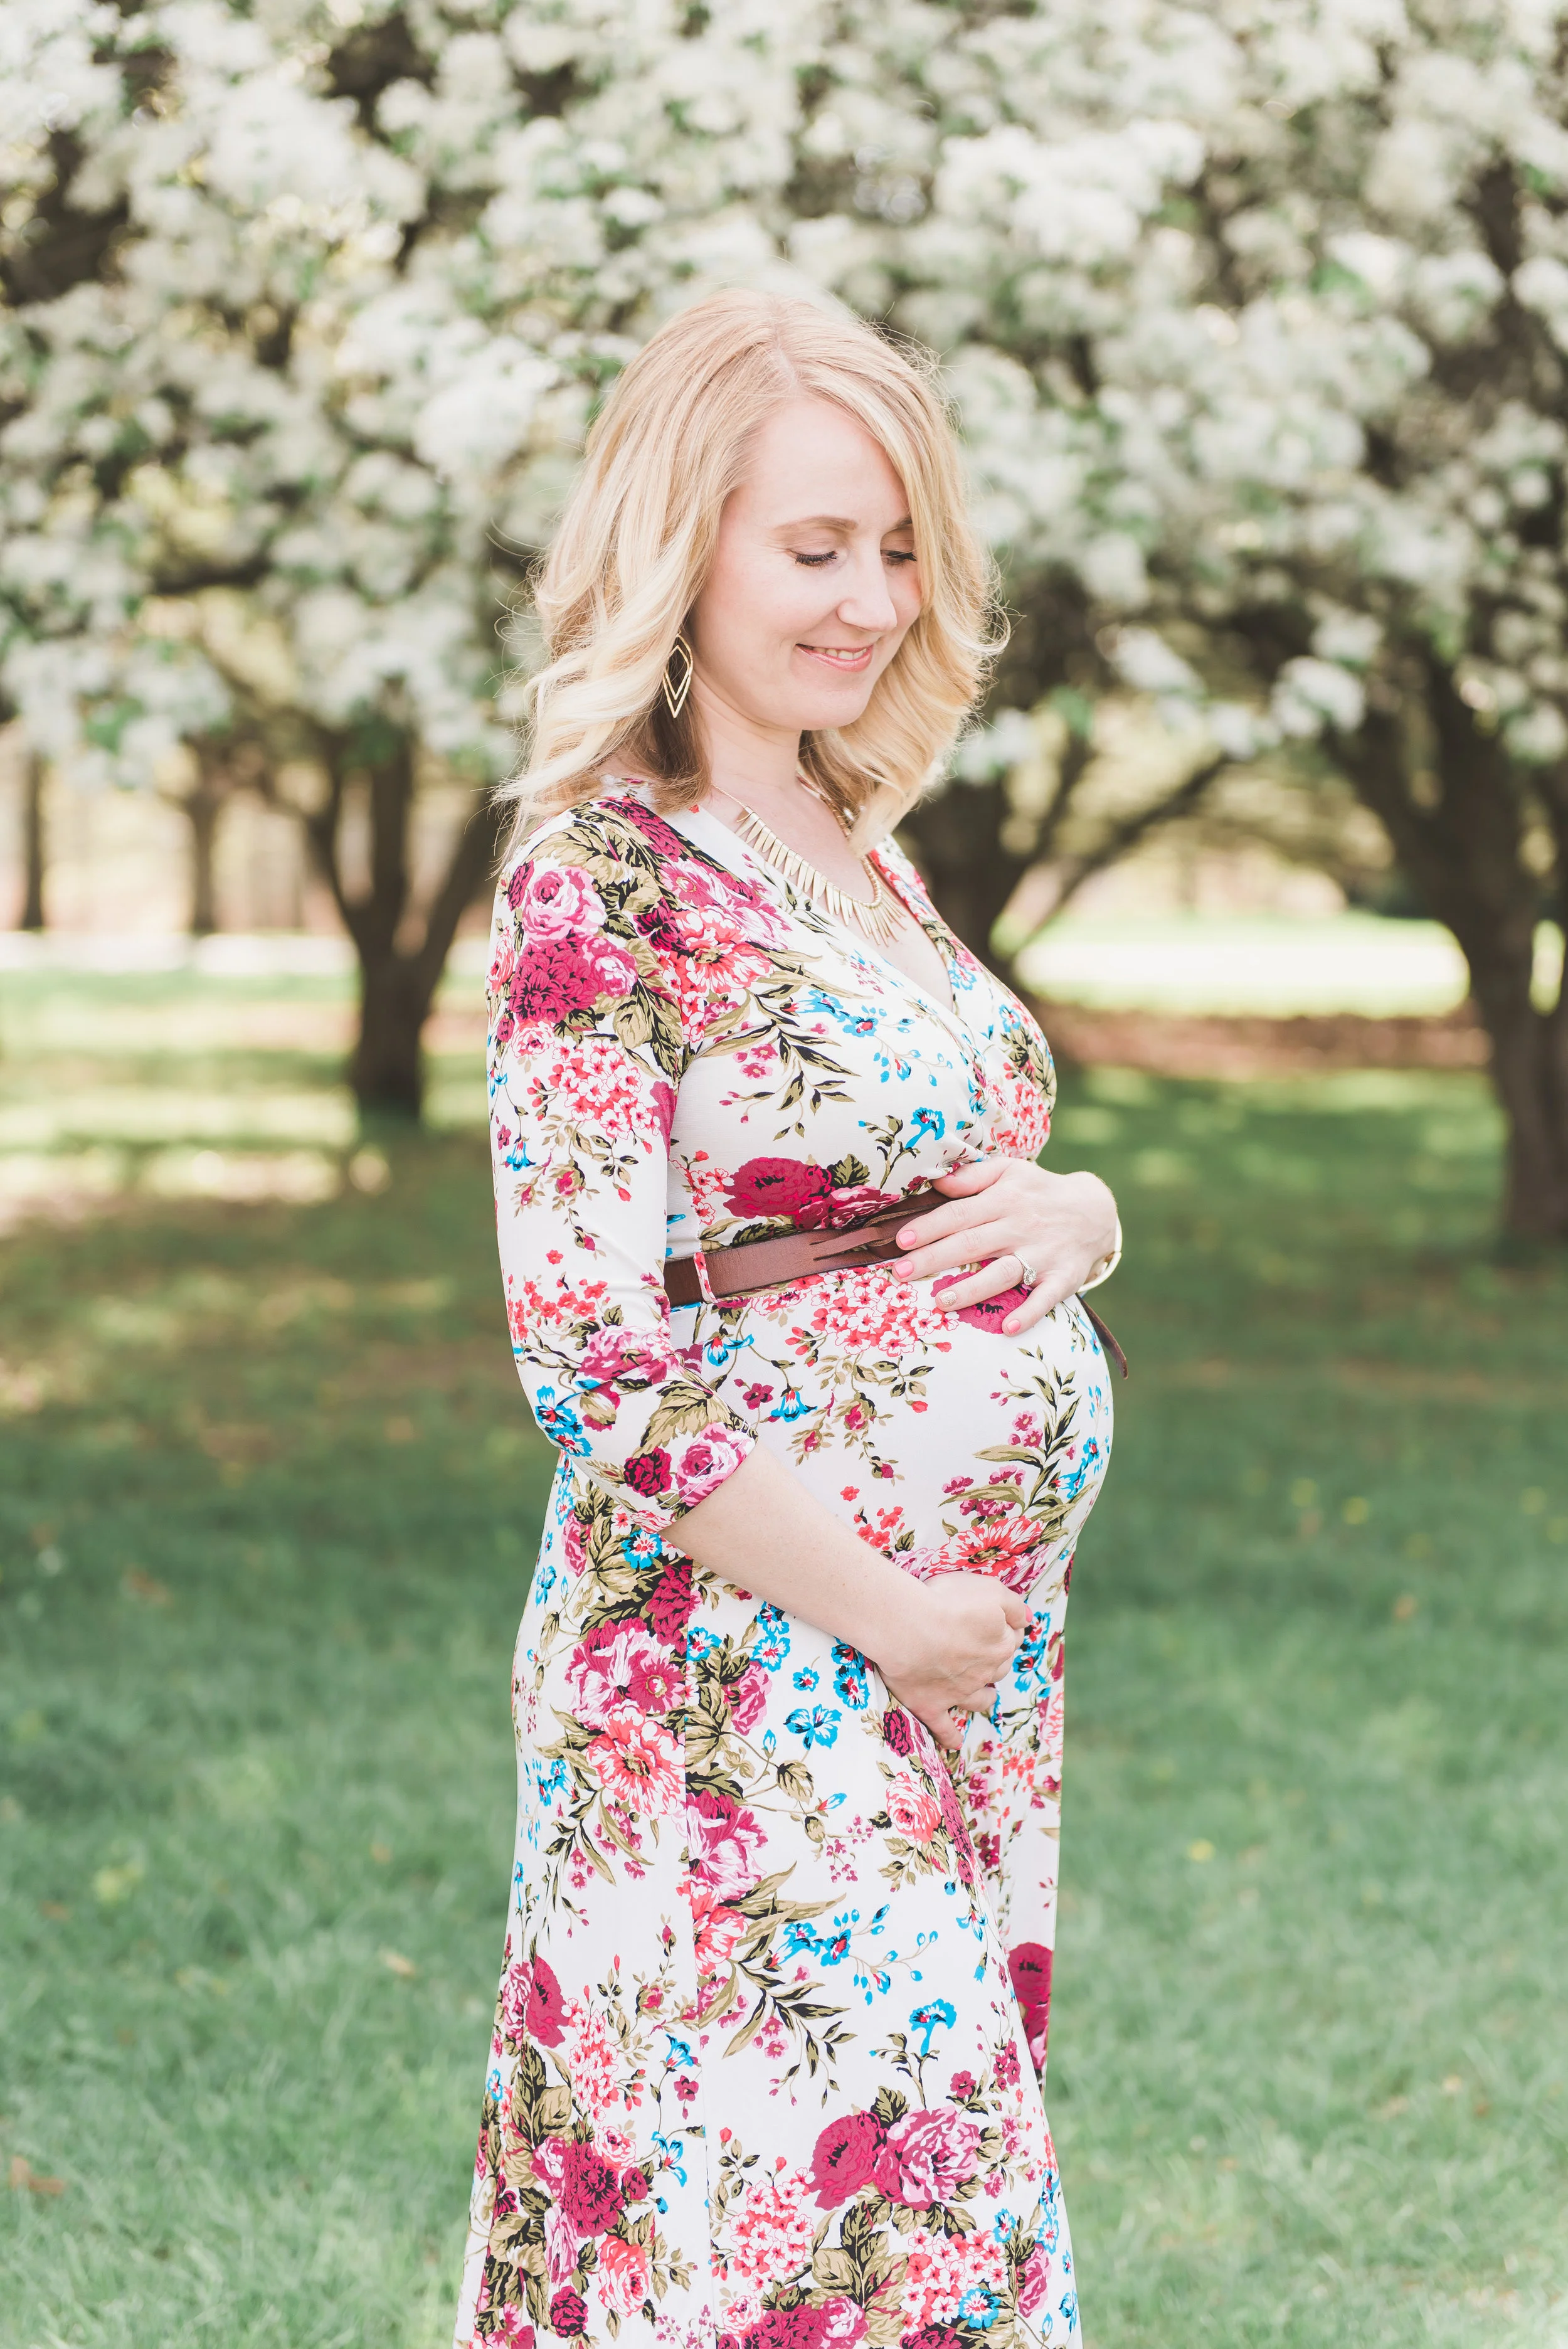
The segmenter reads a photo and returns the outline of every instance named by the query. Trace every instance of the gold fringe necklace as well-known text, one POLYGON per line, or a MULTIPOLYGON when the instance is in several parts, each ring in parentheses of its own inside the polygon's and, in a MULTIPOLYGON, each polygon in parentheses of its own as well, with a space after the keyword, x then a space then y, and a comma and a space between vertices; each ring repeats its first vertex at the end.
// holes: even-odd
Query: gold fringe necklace
MULTIPOLYGON (((738 836, 792 887, 824 909, 833 919, 856 931, 879 949, 889 946, 906 919, 904 910, 866 857, 859 860, 872 885, 872 898, 864 901, 841 889, 802 855, 788 847, 754 811, 717 784, 712 787, 739 812, 733 828, 738 836)), ((826 806, 831 803, 801 775, 800 785, 826 806)))

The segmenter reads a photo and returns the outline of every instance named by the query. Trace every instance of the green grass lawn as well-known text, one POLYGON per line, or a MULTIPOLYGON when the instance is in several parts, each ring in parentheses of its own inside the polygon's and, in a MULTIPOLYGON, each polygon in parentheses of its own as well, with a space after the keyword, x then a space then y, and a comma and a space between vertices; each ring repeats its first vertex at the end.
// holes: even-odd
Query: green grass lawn
MULTIPOLYGON (((513 1795, 507 1671, 549 1464, 527 1422, 504 1342, 483 1150, 473 1126, 381 1143, 391 1182, 367 1194, 341 1180, 358 1146, 332 1081, 343 1008, 335 982, 7 975, 0 1011, 0 1147, 76 1205, 74 1223, 18 1222, 0 1250, 0 2345, 15 2349, 440 2349, 449 2329, 507 1885, 513 1795)), ((1069 1072, 1054 1163, 1099 1164, 1122 1195, 1129 1256, 1105 1306, 1132 1357, 1109 1489, 1079 1553, 1069 1646, 1065 1885, 1049 2098, 1075 2229, 1088 2349, 1568 2345, 1568 1277, 1498 1268, 1487 1255, 1499 1134, 1479 1082, 1383 1075, 1243 1089, 1069 1072)), ((467 994, 447 1015, 441 1101, 480 1103, 467 994)))

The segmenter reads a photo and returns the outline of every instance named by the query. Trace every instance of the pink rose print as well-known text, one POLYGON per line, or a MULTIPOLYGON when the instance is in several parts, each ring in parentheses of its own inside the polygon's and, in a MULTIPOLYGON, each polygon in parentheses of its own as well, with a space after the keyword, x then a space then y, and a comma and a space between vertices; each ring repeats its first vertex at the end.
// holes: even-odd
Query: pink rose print
POLYGON ((748 1448, 731 1431, 716 1426, 699 1434, 677 1440, 671 1451, 671 1470, 673 1485, 686 1506, 694 1506, 717 1488, 740 1464, 748 1448))
POLYGON ((1041 2305, 1049 2289, 1051 2278, 1050 2259, 1037 2242, 1018 2273, 1017 2287, 1019 2314, 1026 2318, 1032 2317, 1041 2305))
POLYGON ((587 1750, 606 1800, 622 1805, 634 1814, 654 1819, 678 1808, 685 1789, 680 1745, 665 1730, 635 1711, 629 1709, 611 1714, 587 1750))
POLYGON ((892 2200, 920 2209, 946 2199, 973 2175, 977 2165, 981 2131, 975 2121, 950 2106, 910 2112, 890 2130, 872 2172, 878 2189, 892 2200))
POLYGON ((711 1886, 697 1884, 692 1887, 691 1902, 695 1931, 695 1948, 699 1975, 712 1981, 726 1970, 751 1929, 750 1922, 737 1910, 724 1904, 711 1886))
POLYGON ((502 2015, 507 2036, 519 2043, 526 2036, 545 2046, 560 2045, 562 2035, 562 1999, 561 1986, 555 1973, 544 1960, 537 1957, 531 1961, 519 1960, 509 1970, 502 1985, 502 2015))
POLYGON ((531 946, 518 963, 511 979, 508 1008, 517 1023, 540 1022, 554 1026, 593 1008, 607 990, 598 965, 589 960, 577 939, 543 940, 531 946))
POLYGON ((603 940, 590 938, 584 949, 586 959, 599 976, 601 995, 617 999, 630 991, 636 982, 638 975, 636 966, 631 956, 620 947, 603 940))
POLYGON ((744 1734, 756 1725, 765 1711, 770 1686, 770 1675, 760 1666, 753 1662, 740 1678, 729 1685, 727 1692, 733 1723, 737 1730, 744 1734))
POLYGON ((864 2311, 852 2300, 841 2295, 827 2300, 820 2311, 825 2323, 822 2337, 825 2349, 855 2349, 865 2339, 868 2328, 864 2311))
POLYGON ((691 1563, 683 1554, 665 1557, 661 1574, 647 1602, 646 1615, 656 1640, 672 1644, 683 1636, 696 1603, 691 1577, 691 1563))
POLYGON ((824 2309, 802 2305, 794 2308, 767 2310, 745 2333, 743 2349, 820 2349, 826 2334, 827 2320, 824 2309))
POLYGON ((825 1202, 832 1185, 825 1168, 789 1159, 763 1157, 748 1161, 732 1175, 727 1202, 737 1215, 751 1219, 788 1216, 799 1218, 800 1211, 817 1202, 825 1202))
POLYGON ((627 1461, 624 1472, 625 1482, 629 1487, 642 1496, 651 1498, 669 1490, 671 1482, 671 1464, 668 1452, 655 1448, 634 1455, 627 1461))
POLYGON ((600 2275, 604 2294, 611 2306, 623 2316, 632 2315, 649 2295, 651 2265, 647 2245, 609 2235, 600 2246, 600 2275))
POLYGON ((683 1673, 665 1650, 657 1646, 639 1621, 601 1625, 579 1643, 565 1674, 575 1717, 591 1728, 603 1728, 612 1714, 632 1709, 644 1713, 665 1714, 683 1700, 683 1673))
MULTIPOLYGON (((957 1320, 970 1327, 992 1332, 1000 1332, 1007 1317, 1027 1301, 1028 1291, 1020 1286, 1015 1286, 1000 1294, 957 1310, 957 1320)), ((933 1279, 930 1292, 934 1301, 939 1300, 943 1291, 966 1277, 962 1271, 933 1279)))
POLYGON ((602 2236, 616 2222, 624 2206, 624 2194, 616 2169, 590 2144, 570 2139, 565 2144, 557 2194, 562 2209, 582 2236, 602 2236))
POLYGON ((832 1229, 842 1229, 863 1221, 897 1197, 897 1194, 882 1192, 870 1185, 835 1189, 831 1194, 827 1218, 832 1229))
POLYGON ((587 2306, 579 2292, 568 2287, 562 2287, 553 2294, 549 2306, 549 2318, 551 2329, 559 2335, 570 2338, 580 2336, 587 2331, 587 2306))
POLYGON ((915 1751, 915 1735, 910 1716, 900 1706, 890 1705, 884 1716, 882 1731, 884 1741, 892 1752, 902 1756, 908 1756, 915 1751))
POLYGON ((853 2199, 872 2178, 886 2138, 882 2124, 871 2111, 840 2116, 822 2129, 816 2142, 810 2181, 820 2207, 835 2209, 853 2199))
POLYGON ((520 895, 511 900, 530 939, 552 941, 577 936, 603 928, 606 916, 599 895, 583 874, 573 868, 545 864, 532 867, 520 895))
POLYGON ((1050 1948, 1039 1942, 1023 1942, 1008 1951, 1008 1971, 1023 2018, 1025 2033, 1037 2063, 1043 2059, 1048 2023, 1053 1953, 1050 1948))
POLYGON ((669 1350, 655 1337, 609 1325, 593 1331, 577 1357, 582 1378, 609 1384, 632 1378, 651 1384, 667 1374, 670 1361, 669 1350))
POLYGON ((887 1808, 893 1830, 919 1847, 927 1847, 934 1841, 943 1824, 942 1806, 931 1790, 913 1777, 900 1773, 888 1784, 887 1808))
POLYGON ((738 1806, 729 1797, 703 1789, 688 1796, 686 1812, 688 1842, 693 1870, 714 1893, 727 1898, 746 1893, 759 1880, 761 1870, 758 1861, 766 1841, 760 1825, 751 1813, 738 1806))

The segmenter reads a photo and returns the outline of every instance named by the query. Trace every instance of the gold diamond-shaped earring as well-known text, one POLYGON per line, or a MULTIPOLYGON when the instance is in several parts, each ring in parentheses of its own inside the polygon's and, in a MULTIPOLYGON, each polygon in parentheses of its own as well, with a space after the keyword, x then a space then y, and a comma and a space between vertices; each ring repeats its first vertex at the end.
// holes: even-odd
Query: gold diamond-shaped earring
POLYGON ((663 695, 672 719, 678 719, 689 695, 695 666, 692 649, 683 633, 678 633, 663 677, 663 695))

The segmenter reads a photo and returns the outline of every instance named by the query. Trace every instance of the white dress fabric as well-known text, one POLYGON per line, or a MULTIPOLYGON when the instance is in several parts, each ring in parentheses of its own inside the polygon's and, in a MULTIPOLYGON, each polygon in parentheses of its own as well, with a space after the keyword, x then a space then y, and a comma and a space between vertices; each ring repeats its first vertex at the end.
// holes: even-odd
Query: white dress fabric
POLYGON ((537 2340, 702 2349, 1006 2349, 1079 2339, 1070 2241, 1041 2095, 1055 1907, 1064 1613, 1074 1545, 1104 1476, 1112 1429, 1109 1372, 1093 1327, 1076 1299, 1016 1339, 999 1328, 1019 1294, 955 1314, 882 1266, 807 1278, 778 1291, 670 1311, 661 1281, 665 1260, 789 1229, 841 1228, 979 1157, 1037 1155, 1047 1138, 1054 1075, 1044 1040, 1019 1004, 947 931, 896 850, 877 862, 944 957, 954 999, 938 1001, 790 887, 707 813, 661 820, 630 784, 536 831, 499 891, 492 944, 490 1082, 500 1253, 517 1364, 534 1413, 562 1454, 513 1667, 521 1798, 511 1915, 477 2165, 457 2346, 537 2340), (679 1550, 680 1519, 763 1443, 827 1508, 918 1578, 960 1569, 994 1575, 1028 1600, 1032 1625, 995 1713, 949 1761, 857 1651, 692 1564, 679 1550))

